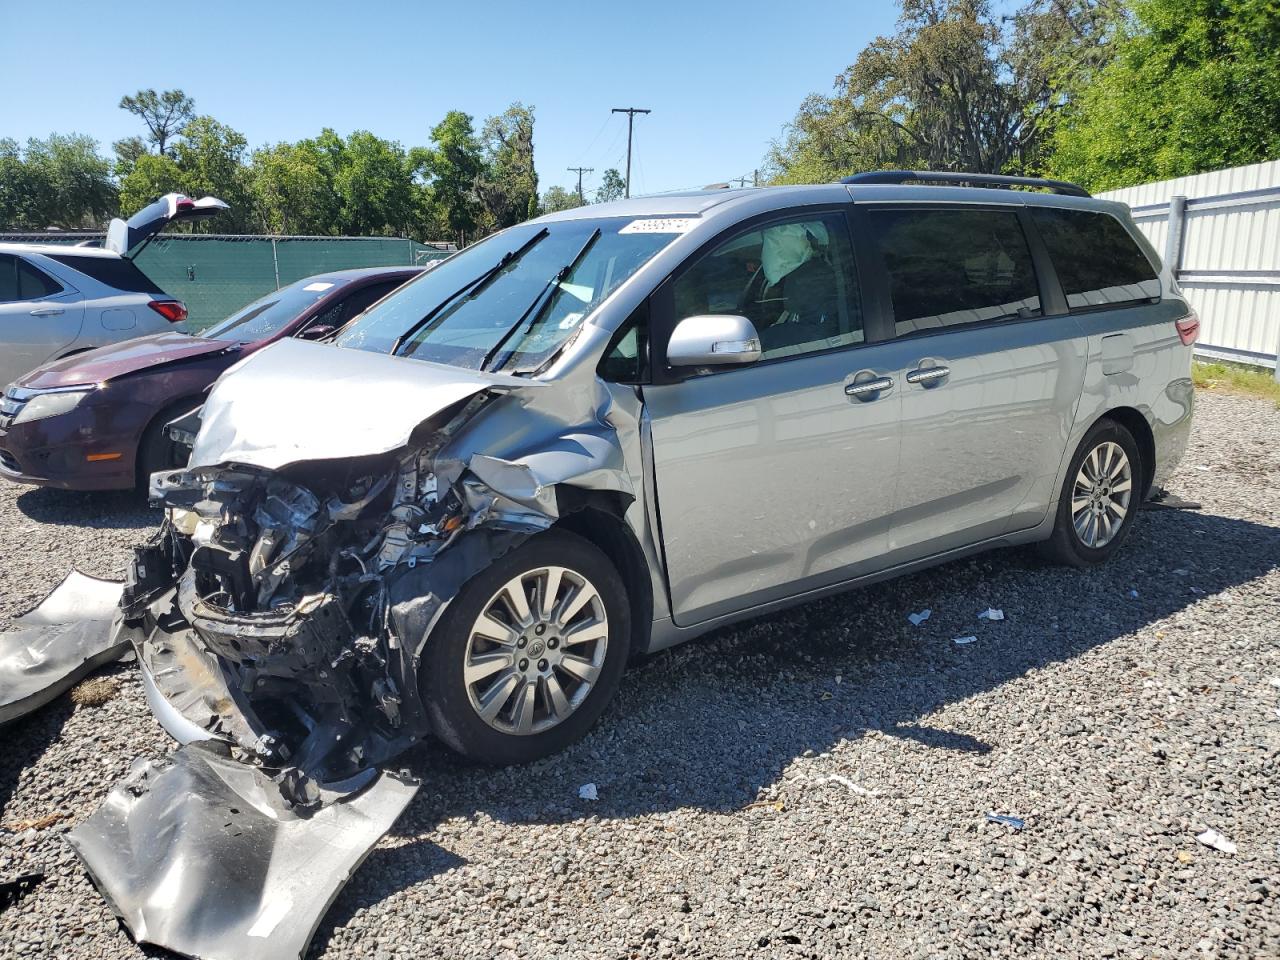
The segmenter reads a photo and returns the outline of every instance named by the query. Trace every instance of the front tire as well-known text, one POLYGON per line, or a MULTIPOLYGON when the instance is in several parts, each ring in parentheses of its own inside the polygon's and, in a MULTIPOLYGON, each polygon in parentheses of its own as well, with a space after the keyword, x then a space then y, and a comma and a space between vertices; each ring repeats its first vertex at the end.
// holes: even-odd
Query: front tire
POLYGON ((1125 426, 1103 418, 1088 431, 1071 460, 1060 496, 1054 529, 1051 538, 1041 545, 1041 552, 1048 560, 1081 568, 1102 563, 1114 553, 1128 535, 1142 500, 1144 469, 1137 444, 1125 426))
POLYGON ((581 738, 592 727, 615 694, 629 653, 629 605, 623 581, 606 555, 585 539, 554 529, 534 537, 490 565, 461 588, 430 637, 421 663, 420 690, 438 739, 469 760, 494 764, 525 763, 553 754, 581 738))

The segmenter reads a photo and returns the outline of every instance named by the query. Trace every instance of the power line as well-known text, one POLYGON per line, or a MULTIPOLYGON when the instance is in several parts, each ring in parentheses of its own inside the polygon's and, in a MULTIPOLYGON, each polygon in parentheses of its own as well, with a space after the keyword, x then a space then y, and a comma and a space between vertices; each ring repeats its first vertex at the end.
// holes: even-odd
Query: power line
POLYGON ((583 192, 583 174, 586 173, 594 172, 594 168, 578 167, 568 167, 568 171, 577 173, 578 179, 578 185, 577 190, 580 201, 585 204, 585 200, 583 192))
POLYGON ((651 109, 628 107, 626 108, 613 108, 610 113, 626 113, 628 117, 628 130, 625 197, 629 198, 631 194, 631 166, 632 144, 634 119, 636 114, 646 115, 651 113, 651 109))

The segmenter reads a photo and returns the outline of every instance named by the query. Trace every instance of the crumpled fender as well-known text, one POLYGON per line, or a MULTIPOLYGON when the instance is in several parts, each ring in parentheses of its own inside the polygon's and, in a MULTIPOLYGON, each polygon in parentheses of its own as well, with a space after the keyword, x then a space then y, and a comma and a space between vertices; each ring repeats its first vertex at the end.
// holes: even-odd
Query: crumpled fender
POLYGON ((89 673, 110 662, 120 659, 131 648, 127 639, 119 636, 113 627, 123 589, 122 583, 89 576, 73 570, 36 608, 14 620, 15 628, 0 635, 0 724, 28 714, 51 701, 89 673))

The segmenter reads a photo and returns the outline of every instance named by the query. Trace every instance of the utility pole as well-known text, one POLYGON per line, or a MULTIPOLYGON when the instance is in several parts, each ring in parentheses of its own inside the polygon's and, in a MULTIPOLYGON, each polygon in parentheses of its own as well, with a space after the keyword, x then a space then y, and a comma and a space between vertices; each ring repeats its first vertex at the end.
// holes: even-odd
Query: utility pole
POLYGON ((745 187, 745 184, 750 177, 744 176, 736 178, 730 178, 728 182, 733 183, 737 183, 741 189, 742 188, 745 187))
POLYGON ((578 179, 578 184, 577 191, 581 202, 585 205, 582 182, 584 173, 594 172, 594 168, 574 167, 568 167, 568 171, 577 173, 578 179))
POLYGON ((628 107, 626 108, 613 108, 611 113, 626 113, 628 117, 628 139, 626 169, 626 178, 625 197, 630 198, 632 142, 634 115, 651 113, 651 109, 628 107))

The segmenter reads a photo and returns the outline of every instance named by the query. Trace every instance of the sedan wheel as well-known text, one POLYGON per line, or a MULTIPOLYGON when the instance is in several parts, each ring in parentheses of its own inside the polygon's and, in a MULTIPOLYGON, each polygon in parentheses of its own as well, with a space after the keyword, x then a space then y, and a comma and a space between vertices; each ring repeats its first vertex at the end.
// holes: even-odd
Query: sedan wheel
POLYGON ((515 576, 492 595, 472 625, 465 653, 464 677, 471 706, 484 722, 501 733, 525 736, 549 730, 566 720, 587 698, 604 665, 609 641, 608 615, 600 592, 585 576, 562 566, 543 566, 515 576))

